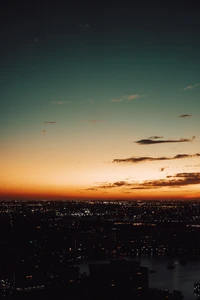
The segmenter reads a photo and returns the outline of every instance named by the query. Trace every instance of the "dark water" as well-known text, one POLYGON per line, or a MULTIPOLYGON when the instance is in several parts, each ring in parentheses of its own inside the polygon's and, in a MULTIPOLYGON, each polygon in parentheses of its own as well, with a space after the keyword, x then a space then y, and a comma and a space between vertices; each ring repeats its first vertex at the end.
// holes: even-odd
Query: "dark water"
MULTIPOLYGON (((154 258, 144 257, 139 258, 135 258, 131 260, 139 260, 142 266, 146 266, 151 270, 156 270, 156 273, 149 273, 149 287, 154 288, 166 289, 171 290, 180 290, 183 294, 185 300, 195 300, 196 298, 193 291, 194 282, 199 281, 200 279, 200 261, 189 262, 185 265, 179 264, 178 260, 174 259, 173 261, 169 261, 169 259, 162 257, 154 258), (175 263, 175 269, 170 270, 166 267, 170 263, 175 263)), ((102 261, 98 261, 86 262, 80 265, 79 265, 81 273, 89 273, 88 264, 91 263, 109 263, 109 260, 104 260, 102 261)))

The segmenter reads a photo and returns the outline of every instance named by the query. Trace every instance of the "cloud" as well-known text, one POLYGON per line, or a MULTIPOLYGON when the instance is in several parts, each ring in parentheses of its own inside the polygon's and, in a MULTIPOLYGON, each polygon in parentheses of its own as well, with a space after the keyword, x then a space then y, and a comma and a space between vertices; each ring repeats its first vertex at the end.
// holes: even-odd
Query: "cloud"
POLYGON ((58 101, 53 101, 52 103, 54 104, 61 105, 65 103, 66 102, 58 101))
POLYGON ((189 114, 183 114, 178 116, 181 118, 191 117, 193 115, 189 114))
POLYGON ((141 187, 147 189, 151 188, 164 187, 179 187, 183 186, 200 184, 200 173, 177 173, 176 175, 172 176, 167 176, 167 179, 153 180, 145 181, 142 183, 138 185, 138 187, 134 187, 131 189, 136 189, 139 187, 141 187))
POLYGON ((179 91, 185 91, 194 89, 199 86, 199 83, 193 85, 189 85, 182 89, 179 89, 179 91))
POLYGON ((127 100, 132 100, 140 98, 142 96, 135 94, 130 95, 124 96, 127 100))
POLYGON ((79 24, 81 28, 86 29, 91 29, 91 26, 87 23, 81 23, 79 24))
POLYGON ((162 136, 153 136, 149 137, 149 139, 159 139, 164 137, 162 136))
POLYGON ((42 133, 46 133, 46 130, 42 130, 42 133))
POLYGON ((183 154, 179 154, 175 156, 174 155, 174 159, 190 158, 193 157, 199 157, 200 155, 199 153, 193 155, 183 154))
POLYGON ((95 102, 95 100, 91 99, 87 99, 85 100, 83 101, 85 102, 89 102, 87 103, 94 104, 95 102))
POLYGON ((90 30, 91 26, 88 24, 84 24, 83 27, 85 28, 89 28, 90 30))
POLYGON ((57 122, 55 121, 46 121, 43 123, 48 124, 55 124, 57 122))
POLYGON ((110 100, 110 102, 117 103, 117 102, 121 102, 125 99, 123 98, 114 98, 110 100))
POLYGON ((132 158, 118 159, 113 159, 113 163, 138 163, 146 161, 154 161, 167 160, 167 157, 161 157, 157 158, 149 157, 130 157, 132 158))
POLYGON ((103 120, 93 119, 94 120, 89 120, 89 123, 94 124, 100 123, 104 121, 103 120))
POLYGON ((86 190, 92 190, 90 191, 101 189, 108 189, 120 187, 127 186, 129 185, 129 183, 125 181, 116 181, 118 182, 111 183, 107 183, 105 182, 96 187, 89 188, 86 190))
POLYGON ((98 188, 94 188, 92 187, 85 190, 89 191, 98 191, 98 188))
POLYGON ((157 139, 151 137, 147 139, 144 139, 136 141, 135 143, 142 145, 158 144, 161 143, 177 143, 188 142, 192 142, 195 138, 195 136, 194 136, 190 139, 186 138, 182 138, 177 140, 172 139, 164 140, 160 140, 156 138, 157 139))
POLYGON ((200 167, 200 164, 196 164, 194 165, 186 165, 186 167, 200 167))
POLYGON ((139 157, 134 157, 122 159, 113 159, 113 163, 139 163, 149 161, 162 161, 169 160, 182 159, 187 158, 200 157, 200 153, 195 153, 197 154, 177 154, 176 156, 172 157, 139 157))
POLYGON ((129 95, 125 95, 121 97, 117 98, 114 98, 109 101, 115 103, 120 102, 134 100, 145 96, 136 94, 131 94, 129 95))
POLYGON ((39 42, 39 38, 37 37, 36 37, 32 40, 36 43, 39 42))
POLYGON ((41 36, 40 34, 40 37, 36 36, 34 37, 33 42, 37 43, 38 42, 50 39, 54 38, 58 35, 54 34, 47 34, 49 35, 45 35, 41 36))
POLYGON ((127 188, 127 190, 139 190, 156 189, 166 187, 170 188, 170 187, 174 188, 187 186, 190 185, 196 185, 200 184, 200 173, 196 173, 192 172, 193 173, 178 173, 172 176, 173 175, 167 176, 167 177, 163 179, 153 180, 148 180, 138 183, 140 182, 134 182, 120 181, 112 183, 103 183, 98 186, 89 188, 86 190, 93 191, 99 191, 97 190, 101 189, 124 188, 122 189, 127 188))

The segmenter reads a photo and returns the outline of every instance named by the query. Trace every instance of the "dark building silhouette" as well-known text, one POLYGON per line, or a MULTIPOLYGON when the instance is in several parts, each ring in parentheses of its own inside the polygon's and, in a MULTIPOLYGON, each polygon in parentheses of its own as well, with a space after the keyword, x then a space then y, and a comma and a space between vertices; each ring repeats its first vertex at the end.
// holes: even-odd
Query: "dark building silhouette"
POLYGON ((109 263, 103 264, 91 264, 89 265, 91 289, 96 294, 107 293, 107 297, 110 293, 112 295, 117 294, 115 295, 123 294, 124 296, 130 294, 130 293, 134 295, 137 294, 139 295, 148 289, 148 268, 141 266, 139 262, 123 260, 113 260, 109 263))

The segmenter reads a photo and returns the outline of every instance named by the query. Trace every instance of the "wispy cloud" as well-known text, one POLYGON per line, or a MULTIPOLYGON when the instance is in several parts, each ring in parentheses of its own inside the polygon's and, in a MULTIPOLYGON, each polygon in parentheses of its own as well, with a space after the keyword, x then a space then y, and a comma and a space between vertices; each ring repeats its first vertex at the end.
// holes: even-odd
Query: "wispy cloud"
POLYGON ((200 164, 196 164, 194 165, 186 165, 186 167, 200 167, 200 164))
POLYGON ((199 86, 199 83, 193 85, 189 85, 182 89, 179 89, 179 91, 185 91, 194 89, 199 86))
POLYGON ((58 101, 53 101, 52 104, 54 104, 61 105, 65 103, 66 102, 58 101))
POLYGON ((57 122, 55 121, 46 121, 43 123, 48 124, 55 124, 57 122))
POLYGON ((146 156, 142 157, 133 157, 122 159, 113 159, 113 163, 138 163, 150 161, 162 161, 169 160, 182 159, 189 158, 200 157, 200 153, 195 153, 197 154, 177 154, 176 156, 172 157, 150 157, 146 156))
POLYGON ((79 26, 84 29, 91 29, 91 26, 87 23, 80 23, 79 26))
POLYGON ((143 95, 135 94, 131 94, 129 95, 125 95, 121 97, 117 98, 114 98, 109 101, 115 103, 120 102, 134 100, 145 96, 143 95))
POLYGON ((89 123, 93 124, 102 123, 103 121, 104 120, 92 119, 94 120, 89 120, 89 123))
POLYGON ((132 94, 130 95, 125 95, 124 97, 128 100, 132 100, 137 99, 143 96, 136 94, 132 94))
POLYGON ((193 115, 189 114, 183 114, 178 116, 181 118, 191 117, 193 115))
POLYGON ((98 188, 92 187, 85 189, 88 191, 98 191, 98 188))
POLYGON ((49 35, 44 35, 36 36, 34 37, 33 42, 35 42, 35 43, 50 39, 57 37, 56 36, 56 34, 47 34, 49 35))
POLYGON ((116 103, 124 101, 124 98, 114 98, 109 101, 115 103, 116 103))
POLYGON ((95 102, 95 100, 91 99, 87 99, 85 100, 83 101, 85 102, 89 102, 87 103, 94 104, 95 102))
POLYGON ((32 40, 36 43, 39 42, 39 38, 37 37, 36 37, 32 40))
POLYGON ((142 139, 134 142, 141 145, 144 145, 156 144, 165 143, 175 143, 192 142, 195 138, 195 136, 193 136, 193 137, 189 139, 190 138, 181 138, 177 140, 175 139, 170 139, 164 140, 166 139, 159 140, 160 137, 151 137, 146 139, 142 139))

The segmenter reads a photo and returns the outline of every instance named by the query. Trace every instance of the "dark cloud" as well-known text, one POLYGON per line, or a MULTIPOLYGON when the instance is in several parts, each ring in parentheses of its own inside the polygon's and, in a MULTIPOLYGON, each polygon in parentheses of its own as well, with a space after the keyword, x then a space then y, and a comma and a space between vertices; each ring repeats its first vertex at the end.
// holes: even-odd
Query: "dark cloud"
POLYGON ((195 157, 199 157, 200 155, 199 153, 197 153, 193 155, 185 154, 179 154, 173 157, 175 158, 172 159, 177 159, 188 158, 195 157))
POLYGON ((191 172, 193 173, 178 173, 172 176, 173 175, 168 175, 165 179, 153 180, 147 180, 140 183, 135 182, 117 181, 119 182, 109 183, 103 183, 97 187, 93 187, 86 189, 92 191, 97 191, 100 189, 105 189, 116 188, 120 187, 127 188, 127 190, 137 190, 156 189, 165 187, 172 188, 182 187, 190 185, 196 185, 200 184, 200 172, 195 172, 197 173, 191 172))
POLYGON ((114 158, 113 163, 117 162, 118 163, 137 163, 147 161, 167 160, 170 158, 164 157, 160 157, 156 158, 150 157, 130 157, 132 158, 119 159, 115 159, 114 158))
POLYGON ((123 181, 117 181, 119 182, 115 182, 114 185, 115 186, 117 187, 127 185, 127 182, 123 181))
POLYGON ((181 118, 191 117, 193 115, 189 114, 183 114, 178 116, 181 118))
POLYGON ((169 160, 180 159, 187 158, 200 157, 200 154, 198 153, 194 154, 177 154, 176 156, 172 157, 134 157, 122 159, 115 159, 114 158, 113 163, 138 163, 148 161, 160 161, 169 160))
POLYGON ((117 181, 119 182, 110 183, 106 183, 106 182, 101 184, 97 187, 88 188, 87 190, 91 190, 92 191, 100 189, 107 189, 121 187, 130 185, 129 184, 129 183, 125 181, 117 181))
POLYGON ((147 139, 144 139, 136 141, 135 143, 142 145, 158 144, 161 143, 177 143, 188 142, 192 142, 194 140, 195 136, 194 136, 190 139, 186 138, 182 138, 177 140, 172 139, 164 140, 158 140, 159 137, 156 137, 156 139, 151 137, 147 139))
POLYGON ((92 187, 85 190, 92 191, 98 191, 98 188, 94 188, 92 187))
MULTIPOLYGON (((183 186, 200 184, 200 173, 177 173, 176 175, 172 176, 167 176, 167 179, 154 180, 150 181, 146 181, 139 185, 139 187, 148 188, 167 187, 179 187, 183 186)), ((131 188, 134 189, 138 187, 136 187, 131 188)))
POLYGON ((55 124, 57 122, 55 121, 46 121, 43 123, 48 124, 55 124))
POLYGON ((129 184, 125 181, 120 181, 112 183, 107 183, 99 186, 99 188, 114 188, 119 187, 126 186, 129 184))
POLYGON ((149 137, 149 139, 159 139, 164 137, 162 136, 153 136, 149 137))
POLYGON ((152 180, 144 181, 143 183, 137 184, 132 187, 131 188, 131 189, 135 190, 142 189, 153 189, 165 187, 172 187, 176 188, 177 187, 181 187, 191 185, 195 185, 200 184, 200 173, 177 173, 177 174, 173 176, 169 176, 165 177, 168 179, 152 180))

